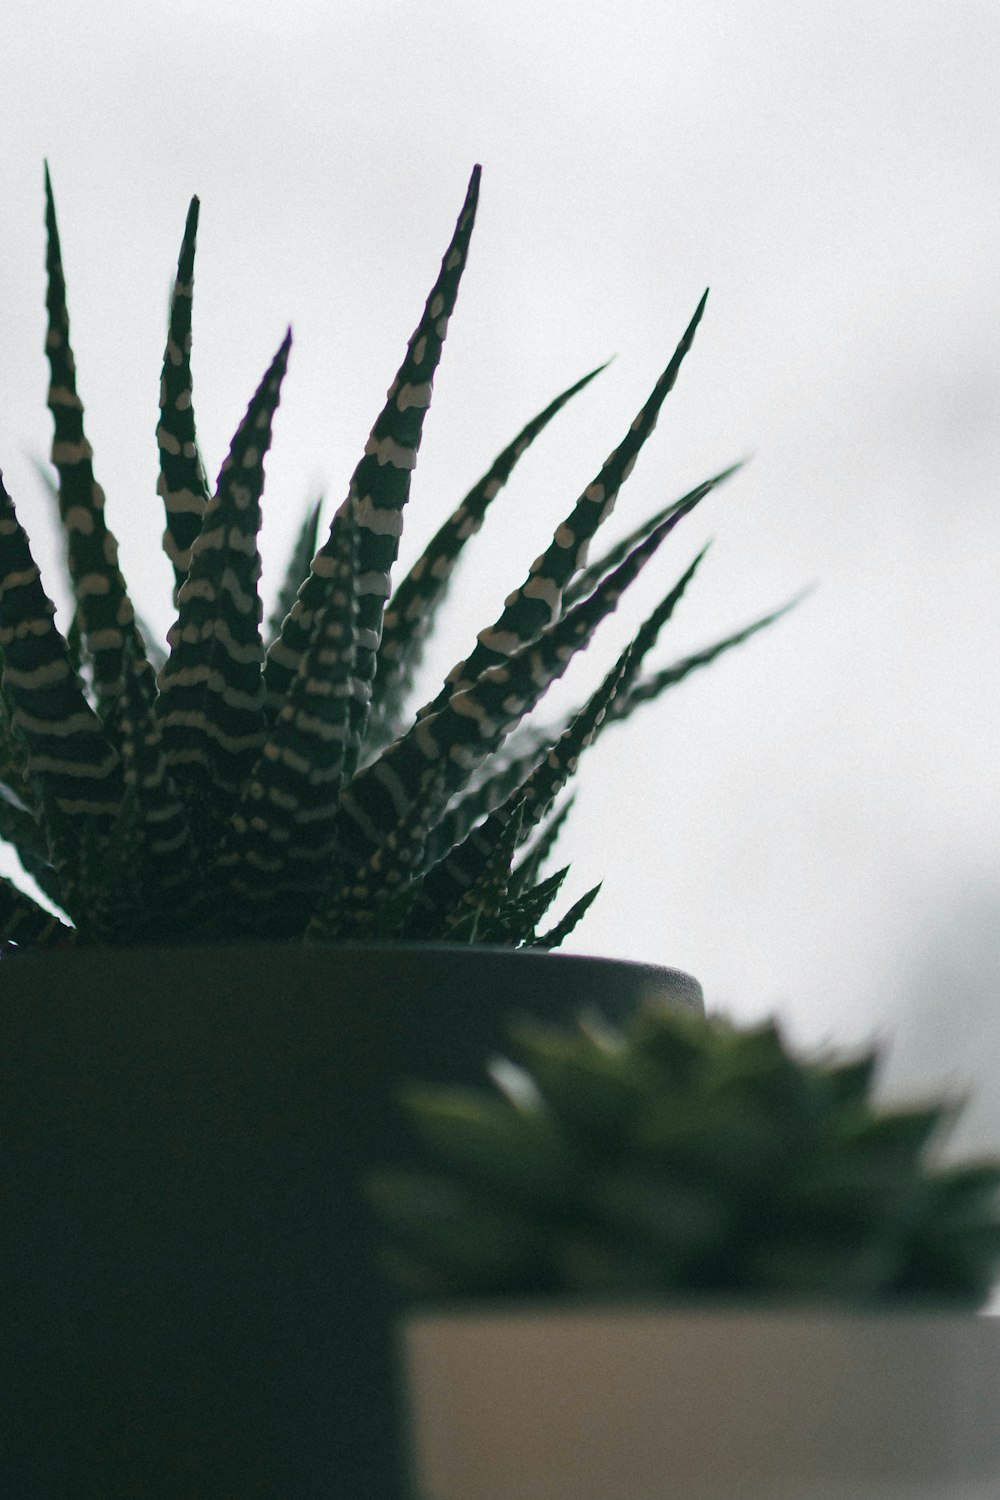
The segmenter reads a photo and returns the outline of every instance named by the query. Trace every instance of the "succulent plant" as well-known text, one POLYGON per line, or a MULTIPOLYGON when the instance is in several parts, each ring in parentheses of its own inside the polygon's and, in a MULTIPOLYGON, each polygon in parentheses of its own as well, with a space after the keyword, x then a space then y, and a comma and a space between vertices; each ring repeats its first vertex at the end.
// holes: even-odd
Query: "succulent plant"
POLYGON ((565 873, 543 878, 540 867, 560 826, 555 802, 585 748, 607 725, 776 618, 780 610, 679 663, 649 673, 644 659, 698 566, 691 564, 579 712, 548 728, 519 727, 674 527, 732 468, 716 475, 658 513, 587 567, 587 548, 654 425, 703 314, 704 300, 629 431, 558 527, 551 542, 435 696, 414 713, 405 707, 423 643, 461 550, 528 445, 596 370, 563 391, 496 459, 393 591, 390 581, 435 371, 468 252, 479 188, 477 167, 438 276, 340 507, 320 545, 318 507, 307 514, 267 632, 263 632, 258 543, 265 462, 292 340, 288 332, 250 402, 213 489, 202 464, 192 402, 191 319, 198 199, 188 212, 170 308, 157 435, 176 617, 163 652, 137 617, 119 569, 78 395, 54 202, 46 170, 49 400, 55 431, 52 455, 74 605, 69 629, 61 635, 12 501, 0 482, 0 836, 16 847, 24 869, 64 917, 53 915, 11 880, 0 881, 0 945, 8 957, 22 948, 80 943, 228 941, 250 933, 281 940, 404 938, 553 946, 572 928, 594 891, 545 932, 538 929, 565 873))
POLYGON ((979 1307, 988 1296, 1000 1262, 1000 1161, 944 1166, 934 1157, 934 1139, 957 1113, 952 1104, 881 1108, 872 1095, 878 1055, 798 1057, 773 1021, 742 1029, 722 1018, 649 1007, 639 1011, 624 1032, 584 1019, 576 1029, 527 1025, 514 1031, 514 1061, 494 1065, 495 1090, 410 1088, 404 1100, 421 1153, 419 1167, 382 1172, 371 1184, 371 1198, 386 1228, 389 1259, 396 1274, 412 1292, 434 1297, 560 1294, 729 1297, 885 1304, 913 1300, 979 1307))

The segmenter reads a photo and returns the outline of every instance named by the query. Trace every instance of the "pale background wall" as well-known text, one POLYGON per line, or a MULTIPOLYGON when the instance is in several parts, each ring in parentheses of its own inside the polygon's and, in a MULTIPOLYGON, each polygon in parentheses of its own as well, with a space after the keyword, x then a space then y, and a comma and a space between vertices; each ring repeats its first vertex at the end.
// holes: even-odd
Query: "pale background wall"
POLYGON ((479 223, 427 426, 403 550, 409 558, 517 427, 567 383, 613 353, 618 359, 532 452, 480 541, 452 611, 438 667, 464 652, 631 420, 709 282, 709 311, 674 394, 610 524, 619 532, 717 467, 752 450, 753 464, 678 531, 634 602, 603 634, 601 666, 710 534, 717 540, 662 649, 663 659, 709 640, 816 581, 819 590, 790 618, 606 739, 585 767, 571 836, 574 896, 603 876, 604 890, 572 948, 679 965, 701 976, 711 1001, 749 1017, 777 1010, 802 1040, 892 1037, 899 1085, 944 1078, 977 1085, 968 1137, 1000 1144, 998 667, 998 514, 1000 13, 993 1, 679 0, 560 0, 231 3, 7 0, 2 19, 3 254, 0 258, 0 462, 44 560, 54 555, 28 454, 45 452, 41 158, 49 156, 57 193, 80 378, 97 465, 137 601, 163 630, 169 623, 152 439, 167 293, 189 194, 203 198, 195 320, 196 398, 203 442, 213 470, 289 318, 297 335, 268 475, 265 551, 273 580, 304 503, 319 485, 338 503, 438 265, 474 161, 485 165, 479 223))

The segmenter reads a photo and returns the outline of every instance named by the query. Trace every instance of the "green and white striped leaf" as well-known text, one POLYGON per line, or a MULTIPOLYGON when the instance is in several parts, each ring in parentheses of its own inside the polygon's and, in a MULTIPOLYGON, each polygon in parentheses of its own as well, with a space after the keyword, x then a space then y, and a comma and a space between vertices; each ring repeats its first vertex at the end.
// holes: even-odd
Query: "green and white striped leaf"
POLYGON ((623 722, 642 704, 651 701, 698 669, 710 664, 726 652, 741 644, 788 613, 812 591, 805 590, 783 605, 735 632, 658 670, 636 679, 616 700, 609 717, 609 722, 623 722))
POLYGON ((503 611, 493 626, 481 632, 470 656, 453 667, 437 697, 419 711, 418 718, 438 711, 451 695, 471 685, 483 671, 498 664, 535 638, 554 620, 558 619, 563 609, 563 591, 577 571, 585 565, 590 539, 613 509, 621 486, 630 474, 639 452, 655 426, 661 407, 675 383, 684 357, 690 348, 707 300, 706 290, 672 358, 625 436, 579 499, 571 513, 557 529, 548 548, 532 564, 527 581, 508 597, 503 611))
POLYGON ((146 919, 152 935, 171 936, 193 925, 193 912, 204 894, 198 866, 198 852, 192 826, 190 804, 180 794, 169 769, 158 717, 135 688, 135 678, 129 675, 121 702, 119 720, 124 781, 130 804, 130 822, 141 867, 139 885, 146 904, 146 919))
POLYGON ((557 731, 547 735, 542 729, 533 730, 528 736, 529 727, 522 723, 470 779, 468 787, 451 799, 449 806, 428 840, 428 864, 436 864, 464 841, 474 827, 503 804, 511 793, 521 786, 558 736, 557 731), (508 756, 508 752, 523 736, 526 740, 523 751, 508 756))
MULTIPOLYGON (((479 819, 502 805, 552 752, 574 724, 576 714, 563 720, 560 726, 544 729, 530 725, 522 726, 510 743, 498 752, 496 771, 452 806, 435 833, 432 845, 442 859, 446 850, 459 844, 479 819), (515 752, 508 757, 503 752, 508 749, 515 752)), ((663 625, 668 622, 708 549, 706 544, 680 579, 641 626, 634 639, 609 677, 623 669, 615 693, 599 727, 604 728, 619 716, 619 704, 626 704, 637 682, 642 662, 653 646, 663 625)), ((684 500, 688 508, 702 496, 698 491, 684 500)), ((777 616, 770 616, 756 624, 760 628, 777 616)), ((677 512, 672 506, 665 514, 669 517, 677 512)))
POLYGON ((602 883, 598 883, 575 902, 555 926, 545 933, 530 940, 526 946, 550 950, 560 946, 580 922, 593 902, 600 893, 602 883))
MULTIPOLYGON (((437 861, 461 844, 481 818, 493 813, 509 797, 516 799, 527 780, 569 735, 575 722, 582 726, 588 709, 601 702, 601 694, 613 679, 616 685, 612 696, 614 702, 628 692, 638 673, 642 660, 654 644, 662 626, 668 621, 706 552, 707 546, 698 555, 679 581, 642 625, 635 638, 589 703, 557 728, 545 730, 522 725, 520 745, 512 735, 514 754, 508 758, 498 753, 496 770, 452 804, 429 840, 429 850, 437 861)), ((687 513, 709 490, 700 486, 679 505, 668 507, 659 524, 687 513)), ((602 706, 600 725, 608 721, 602 706)))
POLYGON ((163 500, 166 516, 163 546, 175 572, 174 605, 189 570, 192 548, 200 530, 210 491, 198 447, 193 403, 191 361, 194 266, 199 209, 199 198, 193 197, 189 206, 170 305, 168 331, 162 369, 159 424, 157 430, 160 472, 156 490, 163 500))
POLYGON ((451 918, 433 936, 434 940, 458 941, 516 948, 522 947, 531 942, 535 936, 537 925, 554 901, 568 872, 567 866, 534 887, 514 897, 506 890, 494 913, 490 913, 474 902, 465 907, 465 914, 451 918))
POLYGON ((604 363, 566 389, 524 427, 511 444, 505 448, 432 539, 406 577, 398 584, 385 610, 377 671, 373 684, 373 720, 366 743, 376 749, 397 737, 403 700, 422 657, 423 644, 433 625, 436 613, 446 596, 452 574, 466 541, 480 530, 490 504, 498 495, 528 447, 569 400, 606 368, 604 363))
POLYGON ((330 860, 335 847, 339 799, 350 732, 350 695, 355 665, 357 604, 354 589, 358 564, 358 533, 348 513, 340 513, 334 525, 330 591, 285 702, 241 794, 218 864, 237 902, 244 905, 249 922, 258 923, 260 904, 268 903, 277 910, 268 919, 281 923, 282 908, 291 901, 300 931, 306 915, 330 877, 330 860))
MULTIPOLYGON (((502 817, 494 816, 481 831, 482 839, 476 850, 482 853, 475 872, 455 894, 456 899, 450 904, 450 909, 440 908, 444 915, 443 931, 446 936, 472 910, 476 910, 480 920, 497 918, 504 905, 516 848, 521 839, 525 805, 523 799, 502 817)), ((431 871, 423 883, 422 897, 426 897, 431 871)))
POLYGON ((554 902, 569 872, 569 866, 565 866, 536 884, 516 894, 508 892, 508 899, 494 925, 487 926, 484 940, 501 942, 509 945, 522 946, 531 942, 536 935, 537 926, 554 902))
POLYGON ((279 638, 283 622, 293 608, 299 589, 309 573, 310 565, 317 549, 319 522, 323 501, 322 495, 310 507, 297 534, 282 583, 267 623, 265 648, 269 650, 274 641, 279 638))
POLYGON ((511 844, 504 879, 506 888, 516 845, 526 840, 548 812, 560 791, 576 770, 580 755, 593 741, 626 674, 632 650, 629 646, 553 747, 522 784, 427 875, 416 911, 419 919, 435 926, 438 913, 453 913, 476 897, 486 870, 493 867, 497 849, 505 848, 512 824, 516 824, 515 842, 511 844))
MULTIPOLYGON (((343 503, 359 529, 358 648, 352 711, 353 741, 360 745, 368 715, 385 603, 391 591, 390 573, 395 561, 425 416, 432 397, 433 380, 467 256, 478 198, 480 167, 474 169, 458 222, 422 316, 408 344, 405 358, 388 392, 387 401, 374 426, 343 503)), ((265 679, 270 704, 277 705, 284 697, 310 639, 316 615, 326 597, 331 569, 332 531, 330 536, 313 561, 312 569, 266 658, 265 679)))
POLYGON ((442 767, 443 787, 438 817, 449 799, 563 673, 576 652, 585 647, 602 619, 614 610, 625 588, 631 583, 681 517, 679 513, 665 520, 594 592, 517 653, 484 672, 472 686, 454 694, 440 711, 420 720, 373 765, 357 775, 342 797, 341 845, 345 856, 363 862, 400 820, 407 816, 431 768, 442 767))
POLYGON ((74 860, 84 825, 99 839, 108 833, 123 795, 120 759, 96 713, 90 706, 69 660, 66 644, 54 623, 54 606, 45 593, 24 532, 17 519, 13 503, 0 478, 0 649, 3 659, 2 688, 9 707, 11 727, 25 748, 24 780, 34 789, 46 819, 50 856, 63 882, 63 903, 68 905, 75 887, 74 860))
POLYGON ((589 594, 605 574, 615 567, 660 522, 675 511, 681 509, 702 498, 743 467, 743 461, 733 464, 697 486, 682 497, 665 507, 636 528, 599 558, 576 575, 566 589, 564 596, 564 608, 589 594))
POLYGON ((51 377, 47 403, 55 424, 51 457, 59 475, 59 505, 68 548, 68 563, 83 642, 93 666, 93 683, 99 711, 105 715, 123 689, 126 646, 150 702, 155 692, 155 681, 118 563, 118 543, 104 519, 105 495, 94 476, 92 450, 84 432, 84 408, 77 389, 59 237, 48 167, 45 171, 48 281, 46 350, 51 377))
MULTIPOLYGON (((159 671, 166 659, 166 652, 157 640, 155 632, 139 610, 133 609, 135 622, 145 647, 146 656, 155 672, 159 671)), ((41 460, 36 455, 29 455, 29 459, 47 495, 54 506, 56 520, 60 520, 59 505, 59 479, 54 478, 49 463, 41 460)), ((75 608, 66 636, 71 661, 75 669, 80 672, 84 654, 81 633, 79 610, 75 608)), ((72 577, 67 567, 66 575, 71 598, 73 594, 72 577)), ((65 552, 62 557, 67 561, 65 552)))
POLYGON ((513 870, 510 889, 515 896, 522 890, 528 888, 538 880, 540 871, 551 855, 575 801, 575 795, 570 795, 564 802, 545 822, 534 842, 513 870))
POLYGON ((341 859, 326 899, 306 930, 307 939, 368 940, 385 931, 385 915, 390 911, 402 921, 412 908, 419 871, 424 862, 427 834, 444 799, 445 765, 438 763, 426 767, 416 798, 367 858, 350 864, 341 859))
POLYGON ((206 821, 213 836, 227 809, 217 796, 232 797, 255 762, 265 741, 264 692, 262 673, 261 606, 258 588, 261 566, 257 540, 260 527, 264 464, 291 344, 289 330, 253 398, 227 455, 192 552, 188 575, 180 591, 178 618, 168 634, 170 656, 159 677, 160 692, 156 706, 168 763, 179 789, 189 788, 198 803, 195 822, 206 821))

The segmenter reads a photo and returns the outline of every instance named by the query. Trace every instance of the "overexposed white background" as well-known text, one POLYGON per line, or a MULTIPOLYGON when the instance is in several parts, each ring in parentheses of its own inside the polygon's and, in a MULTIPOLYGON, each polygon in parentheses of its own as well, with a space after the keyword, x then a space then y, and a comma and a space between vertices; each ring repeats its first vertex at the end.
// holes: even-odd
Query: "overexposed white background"
POLYGON ((781 623, 607 736, 585 762, 564 856, 573 860, 570 897, 602 878, 605 886, 570 949, 677 965, 700 976, 711 1003, 748 1017, 776 1011, 803 1041, 891 1039, 898 1085, 973 1084, 969 1139, 1000 1146, 1000 782, 997 775, 1000 396, 1000 13, 992 0, 844 0, 840 5, 784 0, 560 0, 231 3, 8 0, 0 25, 4 70, 0 370, 0 463, 50 578, 57 548, 30 457, 47 453, 41 160, 48 156, 57 195, 81 395, 126 574, 141 610, 165 631, 170 622, 153 439, 167 297, 189 195, 202 197, 195 308, 195 396, 202 442, 212 471, 289 320, 296 336, 265 489, 265 578, 273 583, 305 504, 319 489, 338 504, 447 245, 473 162, 484 164, 478 224, 415 475, 402 556, 409 560, 495 454, 559 389, 612 354, 616 361, 539 440, 492 513, 457 584, 431 678, 465 652, 632 420, 709 283, 709 309, 676 387, 607 528, 611 538, 728 461, 753 453, 752 463, 682 525, 592 648, 600 660, 567 683, 575 699, 710 535, 715 543, 658 653, 664 661, 734 628, 814 582, 818 589, 781 623))

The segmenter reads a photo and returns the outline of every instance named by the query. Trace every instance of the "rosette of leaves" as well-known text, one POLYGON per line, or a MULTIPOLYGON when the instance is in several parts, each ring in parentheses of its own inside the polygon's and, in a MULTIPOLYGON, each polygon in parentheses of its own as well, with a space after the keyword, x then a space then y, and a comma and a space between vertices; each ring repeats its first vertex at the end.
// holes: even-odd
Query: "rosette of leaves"
POLYGON ((394 589, 391 580, 433 380, 468 253, 479 189, 476 167, 441 268, 341 504, 321 541, 318 506, 307 517, 268 628, 263 628, 258 542, 265 461, 291 344, 288 332, 250 402, 213 487, 202 462, 192 400, 191 329, 198 200, 188 212, 171 302, 157 428, 166 551, 173 568, 176 618, 162 651, 139 620, 126 588, 86 433, 70 340, 63 266, 51 187, 46 171, 49 403, 55 429, 52 456, 73 601, 68 633, 61 634, 12 500, 0 483, 0 834, 62 916, 54 916, 11 881, 0 881, 1 951, 66 944, 234 940, 247 933, 279 940, 438 939, 552 947, 571 929, 595 891, 542 931, 563 874, 540 873, 563 815, 555 803, 584 749, 610 724, 775 618, 780 610, 684 661, 649 671, 645 658, 698 566, 688 567, 578 714, 541 730, 522 724, 676 525, 731 468, 661 510, 588 566, 587 550, 652 429, 693 339, 705 298, 628 432, 572 507, 502 607, 430 702, 408 708, 414 669, 459 555, 529 444, 596 370, 563 391, 495 460, 394 589))
POLYGON ((872 1097, 877 1056, 801 1058, 793 1053, 774 1022, 742 1029, 722 1019, 647 1007, 620 1033, 590 1019, 574 1030, 527 1025, 514 1032, 514 1061, 494 1066, 495 1090, 411 1089, 404 1103, 421 1150, 419 1168, 383 1172, 371 1185, 371 1198, 386 1228, 389 1260, 396 1275, 413 1293, 432 1297, 568 1295, 790 1300, 874 1304, 916 1301, 979 1307, 988 1296, 1000 1262, 1000 1161, 940 1165, 933 1143, 956 1113, 952 1104, 881 1108, 872 1097))

